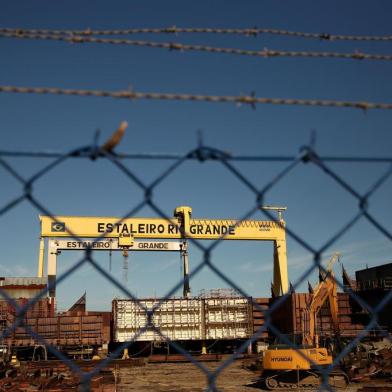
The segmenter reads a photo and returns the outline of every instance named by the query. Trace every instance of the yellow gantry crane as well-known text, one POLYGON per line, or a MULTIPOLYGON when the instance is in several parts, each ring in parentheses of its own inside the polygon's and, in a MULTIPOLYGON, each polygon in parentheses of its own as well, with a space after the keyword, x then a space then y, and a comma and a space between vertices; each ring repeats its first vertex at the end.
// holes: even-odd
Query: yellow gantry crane
MULTIPOLYGON (((130 218, 100 217, 60 216, 51 217, 47 216, 40 216, 41 225, 40 248, 38 266, 38 277, 44 276, 44 266, 45 238, 87 238, 94 239, 113 238, 118 241, 118 246, 124 249, 130 249, 135 241, 144 239, 157 240, 185 240, 191 238, 199 240, 241 240, 272 241, 274 245, 274 272, 272 289, 275 296, 279 296, 287 293, 289 288, 287 266, 285 222, 280 214, 286 207, 268 207, 266 208, 278 210, 279 216, 277 220, 244 220, 240 221, 227 219, 195 219, 191 218, 192 208, 187 206, 179 206, 174 211, 174 217, 170 219, 158 218, 144 218, 136 217, 130 218)), ((55 282, 57 271, 56 263, 52 261, 48 265, 48 279, 55 282)), ((184 280, 188 279, 189 271, 184 269, 184 280)))

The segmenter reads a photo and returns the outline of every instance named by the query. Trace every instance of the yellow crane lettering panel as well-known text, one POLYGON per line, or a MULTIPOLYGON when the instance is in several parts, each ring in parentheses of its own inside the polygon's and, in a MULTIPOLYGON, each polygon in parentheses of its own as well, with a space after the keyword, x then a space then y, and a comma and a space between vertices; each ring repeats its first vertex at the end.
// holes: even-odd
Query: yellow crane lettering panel
MULTIPOLYGON (((63 216, 52 217, 46 216, 41 216, 41 235, 44 237, 67 237, 71 236, 92 238, 103 237, 118 237, 122 235, 131 235, 136 238, 165 239, 177 239, 182 238, 181 231, 181 226, 178 219, 142 218, 130 218, 126 219, 102 217, 85 217, 63 216)), ((285 234, 283 223, 272 221, 247 220, 243 221, 229 220, 190 219, 189 227, 186 231, 185 237, 199 239, 203 239, 212 240, 224 237, 225 240, 274 240, 284 238, 285 234)))

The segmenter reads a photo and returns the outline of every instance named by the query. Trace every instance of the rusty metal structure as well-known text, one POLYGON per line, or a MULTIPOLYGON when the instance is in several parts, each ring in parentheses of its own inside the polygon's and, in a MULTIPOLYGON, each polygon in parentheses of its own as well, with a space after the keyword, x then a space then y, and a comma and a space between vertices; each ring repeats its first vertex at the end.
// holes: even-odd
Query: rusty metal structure
MULTIPOLYGON (((108 349, 111 341, 115 341, 119 330, 119 315, 126 313, 120 311, 119 306, 133 301, 114 300, 113 312, 86 312, 86 298, 84 293, 67 312, 57 313, 49 297, 44 297, 31 304, 21 318, 22 323, 12 330, 3 338, 2 343, 14 347, 33 347, 41 343, 29 333, 37 334, 48 343, 64 349, 85 346, 108 349)), ((243 332, 238 336, 240 329, 234 327, 232 339, 246 338, 258 333, 253 345, 253 352, 258 341, 271 342, 276 338, 265 326, 265 313, 280 298, 244 298, 233 290, 215 289, 202 291, 198 297, 166 300, 168 304, 182 304, 177 310, 176 306, 170 308, 174 316, 183 312, 189 328, 189 307, 182 303, 194 302, 197 306, 198 312, 193 312, 192 324, 196 332, 186 337, 192 340, 208 340, 206 329, 200 328, 205 323, 216 323, 217 315, 205 310, 207 305, 210 310, 215 307, 221 314, 221 327, 224 323, 223 315, 233 317, 232 324, 243 325, 243 332), (200 303, 203 303, 204 312, 200 312, 200 303), (204 333, 195 333, 203 329, 204 333)), ((304 316, 312 299, 312 294, 291 292, 280 306, 271 313, 272 324, 284 335, 289 335, 294 339, 304 333, 304 316)), ((339 292, 336 299, 338 310, 337 320, 341 338, 353 339, 362 331, 369 322, 370 316, 347 292, 339 292)), ((46 278, 0 278, 0 285, 7 294, 16 301, 16 305, 20 307, 27 304, 32 297, 46 287, 47 282, 46 278)), ((344 269, 343 279, 349 280, 350 287, 358 287, 355 292, 370 303, 378 301, 381 294, 385 295, 388 291, 385 285, 381 289, 380 284, 365 288, 365 282, 371 281, 368 277, 381 272, 385 282, 388 278, 387 272, 392 264, 388 265, 357 271, 357 281, 352 280, 344 269)), ((316 327, 317 334, 323 342, 333 337, 337 329, 332 316, 328 300, 317 310, 316 327)), ((12 326, 18 317, 16 308, 5 300, 0 300, 0 329, 3 331, 12 326)), ((390 330, 388 304, 380 314, 380 324, 384 331, 390 330)), ((157 313, 155 326, 163 333, 163 316, 168 320, 169 310, 161 308, 161 313, 157 313)), ((145 319, 135 330, 144 326, 147 319, 144 311, 139 308, 140 317, 145 319)), ((180 318, 172 316, 171 325, 181 327, 180 318)), ((210 339, 223 339, 228 334, 221 331, 210 339)), ((367 336, 378 336, 381 331, 367 331, 367 336)))
POLYGON ((107 352, 108 347, 111 337, 110 325, 111 321, 111 312, 86 312, 85 307, 85 294, 71 307, 70 311, 60 313, 55 310, 54 303, 48 296, 35 300, 34 296, 46 288, 46 278, 2 278, 0 282, 5 293, 13 298, 14 304, 4 299, 0 300, 0 332, 2 337, 0 344, 9 347, 11 351, 23 351, 26 356, 33 359, 37 356, 48 358, 47 345, 52 345, 66 353, 74 352, 80 348, 88 348, 85 354, 90 354, 98 348, 107 352), (13 324, 17 327, 12 328, 13 324))
MULTIPOLYGON (((303 331, 303 315, 306 311, 307 305, 311 299, 311 294, 307 293, 291 293, 278 309, 272 313, 273 324, 284 334, 292 336, 301 335, 303 331)), ((369 316, 364 314, 362 310, 358 310, 359 305, 352 300, 348 293, 337 293, 338 309, 338 323, 341 337, 354 338, 362 331, 369 321, 369 316)), ((321 308, 317 320, 317 329, 320 339, 328 338, 334 336, 334 328, 331 313, 328 304, 324 304, 321 308)), ((274 303, 275 299, 270 302, 274 303)))
MULTIPOLYGON (((14 299, 23 298, 32 298, 38 294, 47 287, 47 277, 0 277, 0 283, 1 293, 3 293, 7 296, 14 299)), ((1 296, 4 297, 4 295, 1 296)))

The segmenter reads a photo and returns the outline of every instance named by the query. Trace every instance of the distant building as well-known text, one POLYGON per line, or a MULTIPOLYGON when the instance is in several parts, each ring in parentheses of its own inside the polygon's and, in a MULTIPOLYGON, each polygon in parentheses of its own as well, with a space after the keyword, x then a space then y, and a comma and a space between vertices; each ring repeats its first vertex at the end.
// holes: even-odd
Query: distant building
POLYGON ((388 290, 392 289, 392 263, 386 264, 361 270, 355 272, 356 277, 356 281, 358 290, 364 290, 375 289, 388 290))
MULTIPOLYGON (((379 326, 384 327, 390 331, 392 328, 392 320, 391 316, 392 312, 392 302, 389 298, 389 294, 392 288, 392 263, 382 265, 378 266, 356 271, 356 281, 357 289, 356 293, 373 309, 377 309, 380 303, 384 302, 382 308, 377 312, 377 316, 379 326), (387 295, 388 301, 384 301, 387 295)), ((368 313, 371 318, 372 315, 372 311, 368 313)))

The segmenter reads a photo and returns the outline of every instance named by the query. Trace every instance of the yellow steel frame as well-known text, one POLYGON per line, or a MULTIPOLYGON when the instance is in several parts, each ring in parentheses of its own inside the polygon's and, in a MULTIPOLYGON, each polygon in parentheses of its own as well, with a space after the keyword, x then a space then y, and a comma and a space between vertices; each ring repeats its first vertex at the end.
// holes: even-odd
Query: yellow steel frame
POLYGON ((288 282, 286 244, 285 223, 282 218, 276 221, 254 220, 247 220, 241 221, 226 219, 191 219, 191 207, 176 207, 173 219, 154 218, 142 218, 136 217, 123 219, 115 217, 45 216, 40 216, 41 228, 41 235, 40 252, 38 268, 38 276, 42 277, 44 273, 44 246, 43 237, 70 237, 74 236, 82 238, 114 237, 129 236, 134 238, 163 239, 172 239, 191 238, 203 240, 257 240, 274 242, 274 272, 272 290, 277 297, 288 292, 288 282))

